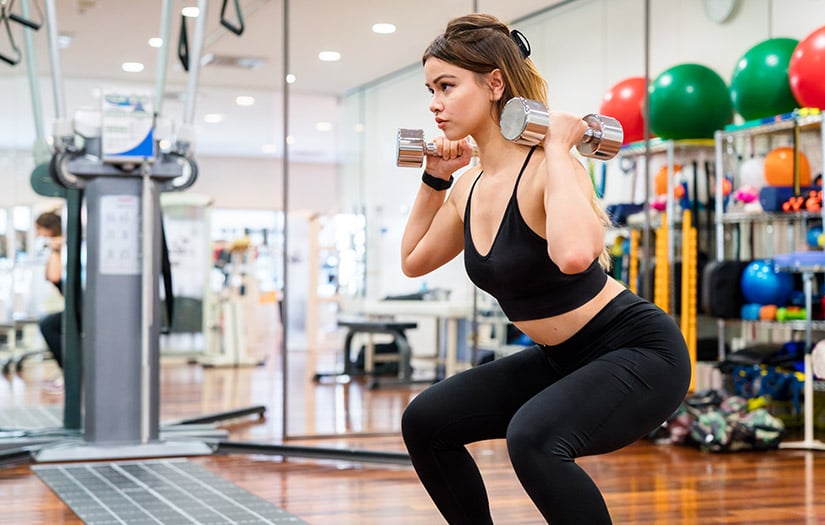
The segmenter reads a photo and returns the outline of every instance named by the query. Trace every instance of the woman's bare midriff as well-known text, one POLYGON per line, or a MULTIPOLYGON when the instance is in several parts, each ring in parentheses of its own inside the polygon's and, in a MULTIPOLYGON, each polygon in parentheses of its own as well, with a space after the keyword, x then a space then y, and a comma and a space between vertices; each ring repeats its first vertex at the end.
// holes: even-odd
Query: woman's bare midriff
POLYGON ((594 298, 576 309, 557 316, 514 323, 517 328, 537 343, 547 345, 556 345, 562 343, 576 333, 596 315, 609 302, 625 289, 623 285, 608 276, 605 286, 594 298))

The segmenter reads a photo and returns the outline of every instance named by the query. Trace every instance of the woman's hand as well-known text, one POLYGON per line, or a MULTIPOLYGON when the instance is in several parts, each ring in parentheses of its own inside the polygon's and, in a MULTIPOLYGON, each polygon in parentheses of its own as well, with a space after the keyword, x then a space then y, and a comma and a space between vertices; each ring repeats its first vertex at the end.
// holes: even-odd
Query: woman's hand
POLYGON ((427 155, 425 171, 431 175, 445 180, 449 180, 453 173, 463 167, 469 164, 472 156, 473 149, 466 138, 459 141, 451 141, 442 136, 434 138, 433 142, 436 146, 437 155, 427 155))
POLYGON ((548 130, 544 139, 544 148, 547 150, 554 148, 562 148, 566 151, 568 151, 578 144, 582 139, 588 127, 586 123, 579 117, 575 115, 563 112, 551 111, 549 114, 549 123, 548 130))
POLYGON ((50 237, 48 241, 49 248, 53 251, 57 251, 59 252, 62 248, 63 241, 62 236, 58 236, 54 237, 50 237))

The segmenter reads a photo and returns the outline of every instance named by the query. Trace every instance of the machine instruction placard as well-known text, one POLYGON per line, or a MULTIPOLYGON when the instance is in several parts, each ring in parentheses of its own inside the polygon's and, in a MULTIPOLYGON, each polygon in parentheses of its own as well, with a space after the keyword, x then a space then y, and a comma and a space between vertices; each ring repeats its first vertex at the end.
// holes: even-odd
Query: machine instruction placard
POLYGON ((111 275, 137 275, 141 273, 140 244, 140 198, 134 195, 111 195, 101 197, 100 202, 100 273, 111 275))

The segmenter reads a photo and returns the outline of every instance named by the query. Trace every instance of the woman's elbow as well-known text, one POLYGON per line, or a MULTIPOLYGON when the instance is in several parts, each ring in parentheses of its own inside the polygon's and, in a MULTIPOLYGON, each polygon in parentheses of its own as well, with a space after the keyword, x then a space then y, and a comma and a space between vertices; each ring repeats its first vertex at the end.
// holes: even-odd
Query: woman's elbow
POLYGON ((590 251, 570 251, 569 252, 560 257, 552 258, 562 273, 569 275, 573 275, 581 273, 589 268, 598 255, 594 256, 590 251))
POLYGON ((417 265, 408 260, 402 260, 401 267, 402 273, 407 277, 412 278, 419 277, 427 273, 421 269, 419 265, 417 265))

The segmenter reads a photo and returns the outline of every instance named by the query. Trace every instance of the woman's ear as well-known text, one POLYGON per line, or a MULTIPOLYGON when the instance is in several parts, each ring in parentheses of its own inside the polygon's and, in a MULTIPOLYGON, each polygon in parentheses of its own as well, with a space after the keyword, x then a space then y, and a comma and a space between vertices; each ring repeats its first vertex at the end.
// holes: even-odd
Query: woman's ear
POLYGON ((487 75, 487 82, 491 92, 491 100, 495 102, 501 99, 505 89, 505 85, 502 73, 500 69, 496 68, 487 75))

